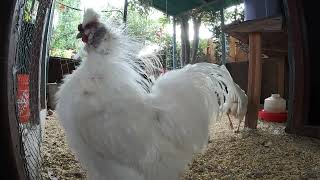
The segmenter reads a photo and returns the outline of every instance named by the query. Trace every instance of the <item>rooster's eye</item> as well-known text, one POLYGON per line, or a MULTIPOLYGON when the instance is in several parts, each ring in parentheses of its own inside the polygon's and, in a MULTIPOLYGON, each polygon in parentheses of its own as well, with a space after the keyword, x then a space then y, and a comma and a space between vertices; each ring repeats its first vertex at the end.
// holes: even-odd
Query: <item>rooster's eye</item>
POLYGON ((78 27, 78 31, 83 32, 83 29, 82 24, 79 24, 78 27))

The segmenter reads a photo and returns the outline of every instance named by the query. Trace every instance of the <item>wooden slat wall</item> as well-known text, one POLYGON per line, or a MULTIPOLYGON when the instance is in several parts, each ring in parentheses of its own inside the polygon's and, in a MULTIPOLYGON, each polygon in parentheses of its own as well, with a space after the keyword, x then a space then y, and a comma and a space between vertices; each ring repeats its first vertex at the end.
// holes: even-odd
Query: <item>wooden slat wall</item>
MULTIPOLYGON (((267 60, 263 61, 262 69, 261 94, 260 103, 263 104, 265 98, 269 97, 272 93, 277 93, 278 91, 278 84, 277 67, 276 62, 280 61, 278 60, 267 60)), ((227 68, 230 72, 234 80, 241 88, 247 92, 248 82, 247 73, 248 75, 248 62, 237 62, 233 63, 228 63, 226 66, 227 68)), ((284 93, 283 97, 287 100, 288 100, 288 71, 287 64, 285 61, 284 79, 284 83, 283 87, 284 89, 284 93)))
POLYGON ((78 61, 74 60, 65 58, 55 57, 50 57, 49 62, 48 83, 61 83, 64 75, 69 74, 71 74, 73 70, 77 69, 75 68, 81 63, 78 61))

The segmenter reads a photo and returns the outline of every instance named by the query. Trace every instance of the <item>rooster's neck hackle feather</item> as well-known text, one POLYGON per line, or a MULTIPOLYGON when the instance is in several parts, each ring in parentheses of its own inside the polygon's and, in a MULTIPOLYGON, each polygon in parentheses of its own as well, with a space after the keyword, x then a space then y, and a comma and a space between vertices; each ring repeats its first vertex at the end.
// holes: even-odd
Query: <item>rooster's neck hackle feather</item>
POLYGON ((82 24, 83 28, 84 27, 89 23, 94 22, 98 22, 100 19, 100 15, 92 9, 90 8, 88 9, 86 9, 84 13, 82 24))

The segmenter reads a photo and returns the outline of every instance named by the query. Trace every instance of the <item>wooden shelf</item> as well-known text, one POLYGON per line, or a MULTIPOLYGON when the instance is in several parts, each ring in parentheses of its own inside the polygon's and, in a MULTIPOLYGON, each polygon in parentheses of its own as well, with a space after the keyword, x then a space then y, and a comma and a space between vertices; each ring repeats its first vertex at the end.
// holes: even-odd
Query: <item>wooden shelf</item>
POLYGON ((244 21, 244 22, 227 25, 223 28, 226 32, 240 32, 244 33, 255 32, 280 32, 284 30, 283 20, 282 16, 277 16, 275 17, 270 17, 252 20, 244 21))
POLYGON ((242 22, 241 23, 231 24, 223 27, 224 32, 243 42, 247 44, 249 43, 249 34, 253 32, 261 32, 261 39, 262 53, 263 53, 271 57, 286 56, 288 47, 288 37, 286 29, 284 25, 282 16, 278 16, 276 17, 272 17, 242 22))

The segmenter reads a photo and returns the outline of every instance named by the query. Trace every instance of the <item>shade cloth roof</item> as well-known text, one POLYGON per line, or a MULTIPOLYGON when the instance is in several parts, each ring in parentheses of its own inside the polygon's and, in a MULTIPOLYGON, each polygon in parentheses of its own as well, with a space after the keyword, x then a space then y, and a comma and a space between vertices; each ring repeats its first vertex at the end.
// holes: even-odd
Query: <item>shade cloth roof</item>
POLYGON ((169 15, 175 16, 191 10, 193 9, 202 8, 208 9, 212 10, 217 11, 223 8, 229 7, 238 4, 239 4, 244 1, 242 0, 151 0, 151 6, 169 15))

